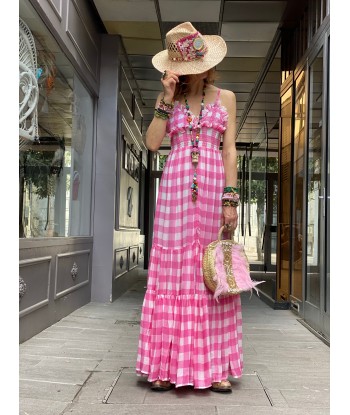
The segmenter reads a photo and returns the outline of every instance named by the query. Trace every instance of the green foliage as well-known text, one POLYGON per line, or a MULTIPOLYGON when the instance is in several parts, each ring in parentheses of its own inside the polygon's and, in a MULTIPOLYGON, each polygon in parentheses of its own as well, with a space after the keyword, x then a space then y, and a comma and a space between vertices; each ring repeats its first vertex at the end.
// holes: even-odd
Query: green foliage
POLYGON ((168 155, 159 155, 159 170, 161 170, 161 172, 164 168, 168 155))
POLYGON ((21 154, 20 161, 20 166, 23 170, 25 183, 33 185, 33 191, 41 200, 55 194, 55 187, 57 176, 51 173, 51 166, 55 151, 41 151, 27 150, 26 152, 21 154))
MULTIPOLYGON (((269 173, 278 173, 278 159, 274 157, 271 157, 267 159, 264 157, 252 157, 252 172, 269 173), (267 166, 265 165, 267 160, 267 166)), ((266 180, 252 180, 251 187, 251 198, 250 203, 256 203, 258 210, 262 209, 265 202, 266 186, 266 180)))

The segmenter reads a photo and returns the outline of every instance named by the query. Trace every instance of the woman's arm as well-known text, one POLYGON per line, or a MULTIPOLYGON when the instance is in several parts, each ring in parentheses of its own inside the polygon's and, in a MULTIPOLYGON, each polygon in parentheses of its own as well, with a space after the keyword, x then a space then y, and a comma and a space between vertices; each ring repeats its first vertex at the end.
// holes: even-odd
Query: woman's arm
MULTIPOLYGON (((227 127, 223 136, 223 146, 222 153, 225 175, 225 187, 237 187, 237 155, 235 143, 236 137, 236 99, 235 95, 232 91, 222 90, 221 93, 221 101, 228 111, 228 120, 227 127)), ((226 206, 222 208, 222 224, 231 225, 233 229, 236 229, 238 220, 237 208, 232 206, 226 206)))
MULTIPOLYGON (((166 133, 167 119, 158 118, 154 116, 147 130, 145 143, 147 148, 151 151, 157 151, 161 145, 166 133)), ((156 102, 155 109, 159 106, 161 99, 164 98, 164 101, 168 104, 172 103, 174 96, 176 85, 179 81, 178 75, 171 71, 165 71, 161 77, 161 81, 163 88, 163 93, 159 94, 156 102)))
POLYGON ((226 90, 222 90, 221 95, 221 102, 226 108, 228 112, 228 121, 226 130, 223 136, 223 144, 222 155, 225 173, 225 186, 237 187, 237 158, 235 142, 236 136, 236 99, 235 94, 231 91, 226 90))
MULTIPOLYGON (((166 119, 158 118, 154 116, 147 130, 145 143, 147 148, 151 151, 157 151, 161 145, 166 133, 166 129, 167 121, 166 119)), ((155 108, 159 106, 161 100, 164 94, 160 93, 157 98, 155 108)))

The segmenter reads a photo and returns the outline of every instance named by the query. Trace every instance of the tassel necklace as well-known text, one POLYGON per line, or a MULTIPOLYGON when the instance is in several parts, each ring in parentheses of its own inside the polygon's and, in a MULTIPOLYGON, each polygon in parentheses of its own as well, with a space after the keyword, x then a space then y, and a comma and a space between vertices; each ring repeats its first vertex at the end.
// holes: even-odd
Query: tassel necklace
POLYGON ((192 123, 193 119, 188 102, 186 94, 184 94, 185 105, 187 112, 187 120, 189 124, 189 127, 191 135, 191 141, 192 147, 191 154, 191 158, 194 169, 194 174, 191 186, 192 201, 194 202, 197 200, 198 192, 197 172, 196 170, 199 158, 199 150, 198 146, 200 135, 201 122, 204 105, 205 89, 206 85, 204 84, 201 103, 200 114, 199 112, 198 122, 195 129, 195 139, 193 133, 193 125, 192 123))

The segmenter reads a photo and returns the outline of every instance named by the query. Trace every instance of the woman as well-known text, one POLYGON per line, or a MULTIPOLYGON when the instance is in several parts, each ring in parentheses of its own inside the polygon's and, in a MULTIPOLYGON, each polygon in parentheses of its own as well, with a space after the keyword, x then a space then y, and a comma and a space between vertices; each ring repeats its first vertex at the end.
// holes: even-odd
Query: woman
POLYGON ((236 106, 235 95, 230 91, 217 89, 213 84, 214 67, 223 59, 227 51, 226 44, 220 36, 203 36, 188 22, 177 26, 166 34, 167 49, 154 56, 152 64, 163 73, 161 80, 163 92, 157 97, 155 115, 146 133, 146 147, 153 152, 158 150, 166 133, 171 137, 171 150, 165 165, 160 185, 154 222, 153 246, 151 250, 147 289, 143 305, 136 372, 140 375, 147 375, 153 390, 162 391, 191 384, 194 388, 209 388, 217 392, 230 392, 232 388, 227 376, 240 377, 243 369, 242 350, 242 325, 240 296, 230 296, 216 301, 203 282, 202 260, 205 247, 217 237, 219 228, 223 224, 231 231, 237 227, 237 171, 235 141, 236 106), (222 155, 219 149, 221 138, 223 142, 222 155))

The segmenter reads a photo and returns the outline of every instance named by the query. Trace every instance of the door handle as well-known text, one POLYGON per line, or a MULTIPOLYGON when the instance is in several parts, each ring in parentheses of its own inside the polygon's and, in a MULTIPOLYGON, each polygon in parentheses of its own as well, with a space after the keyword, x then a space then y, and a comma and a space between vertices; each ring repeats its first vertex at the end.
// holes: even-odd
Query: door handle
POLYGON ((326 192, 325 187, 323 187, 323 195, 319 195, 318 198, 321 199, 322 199, 322 209, 323 217, 325 217, 326 213, 326 208, 325 204, 326 192))

